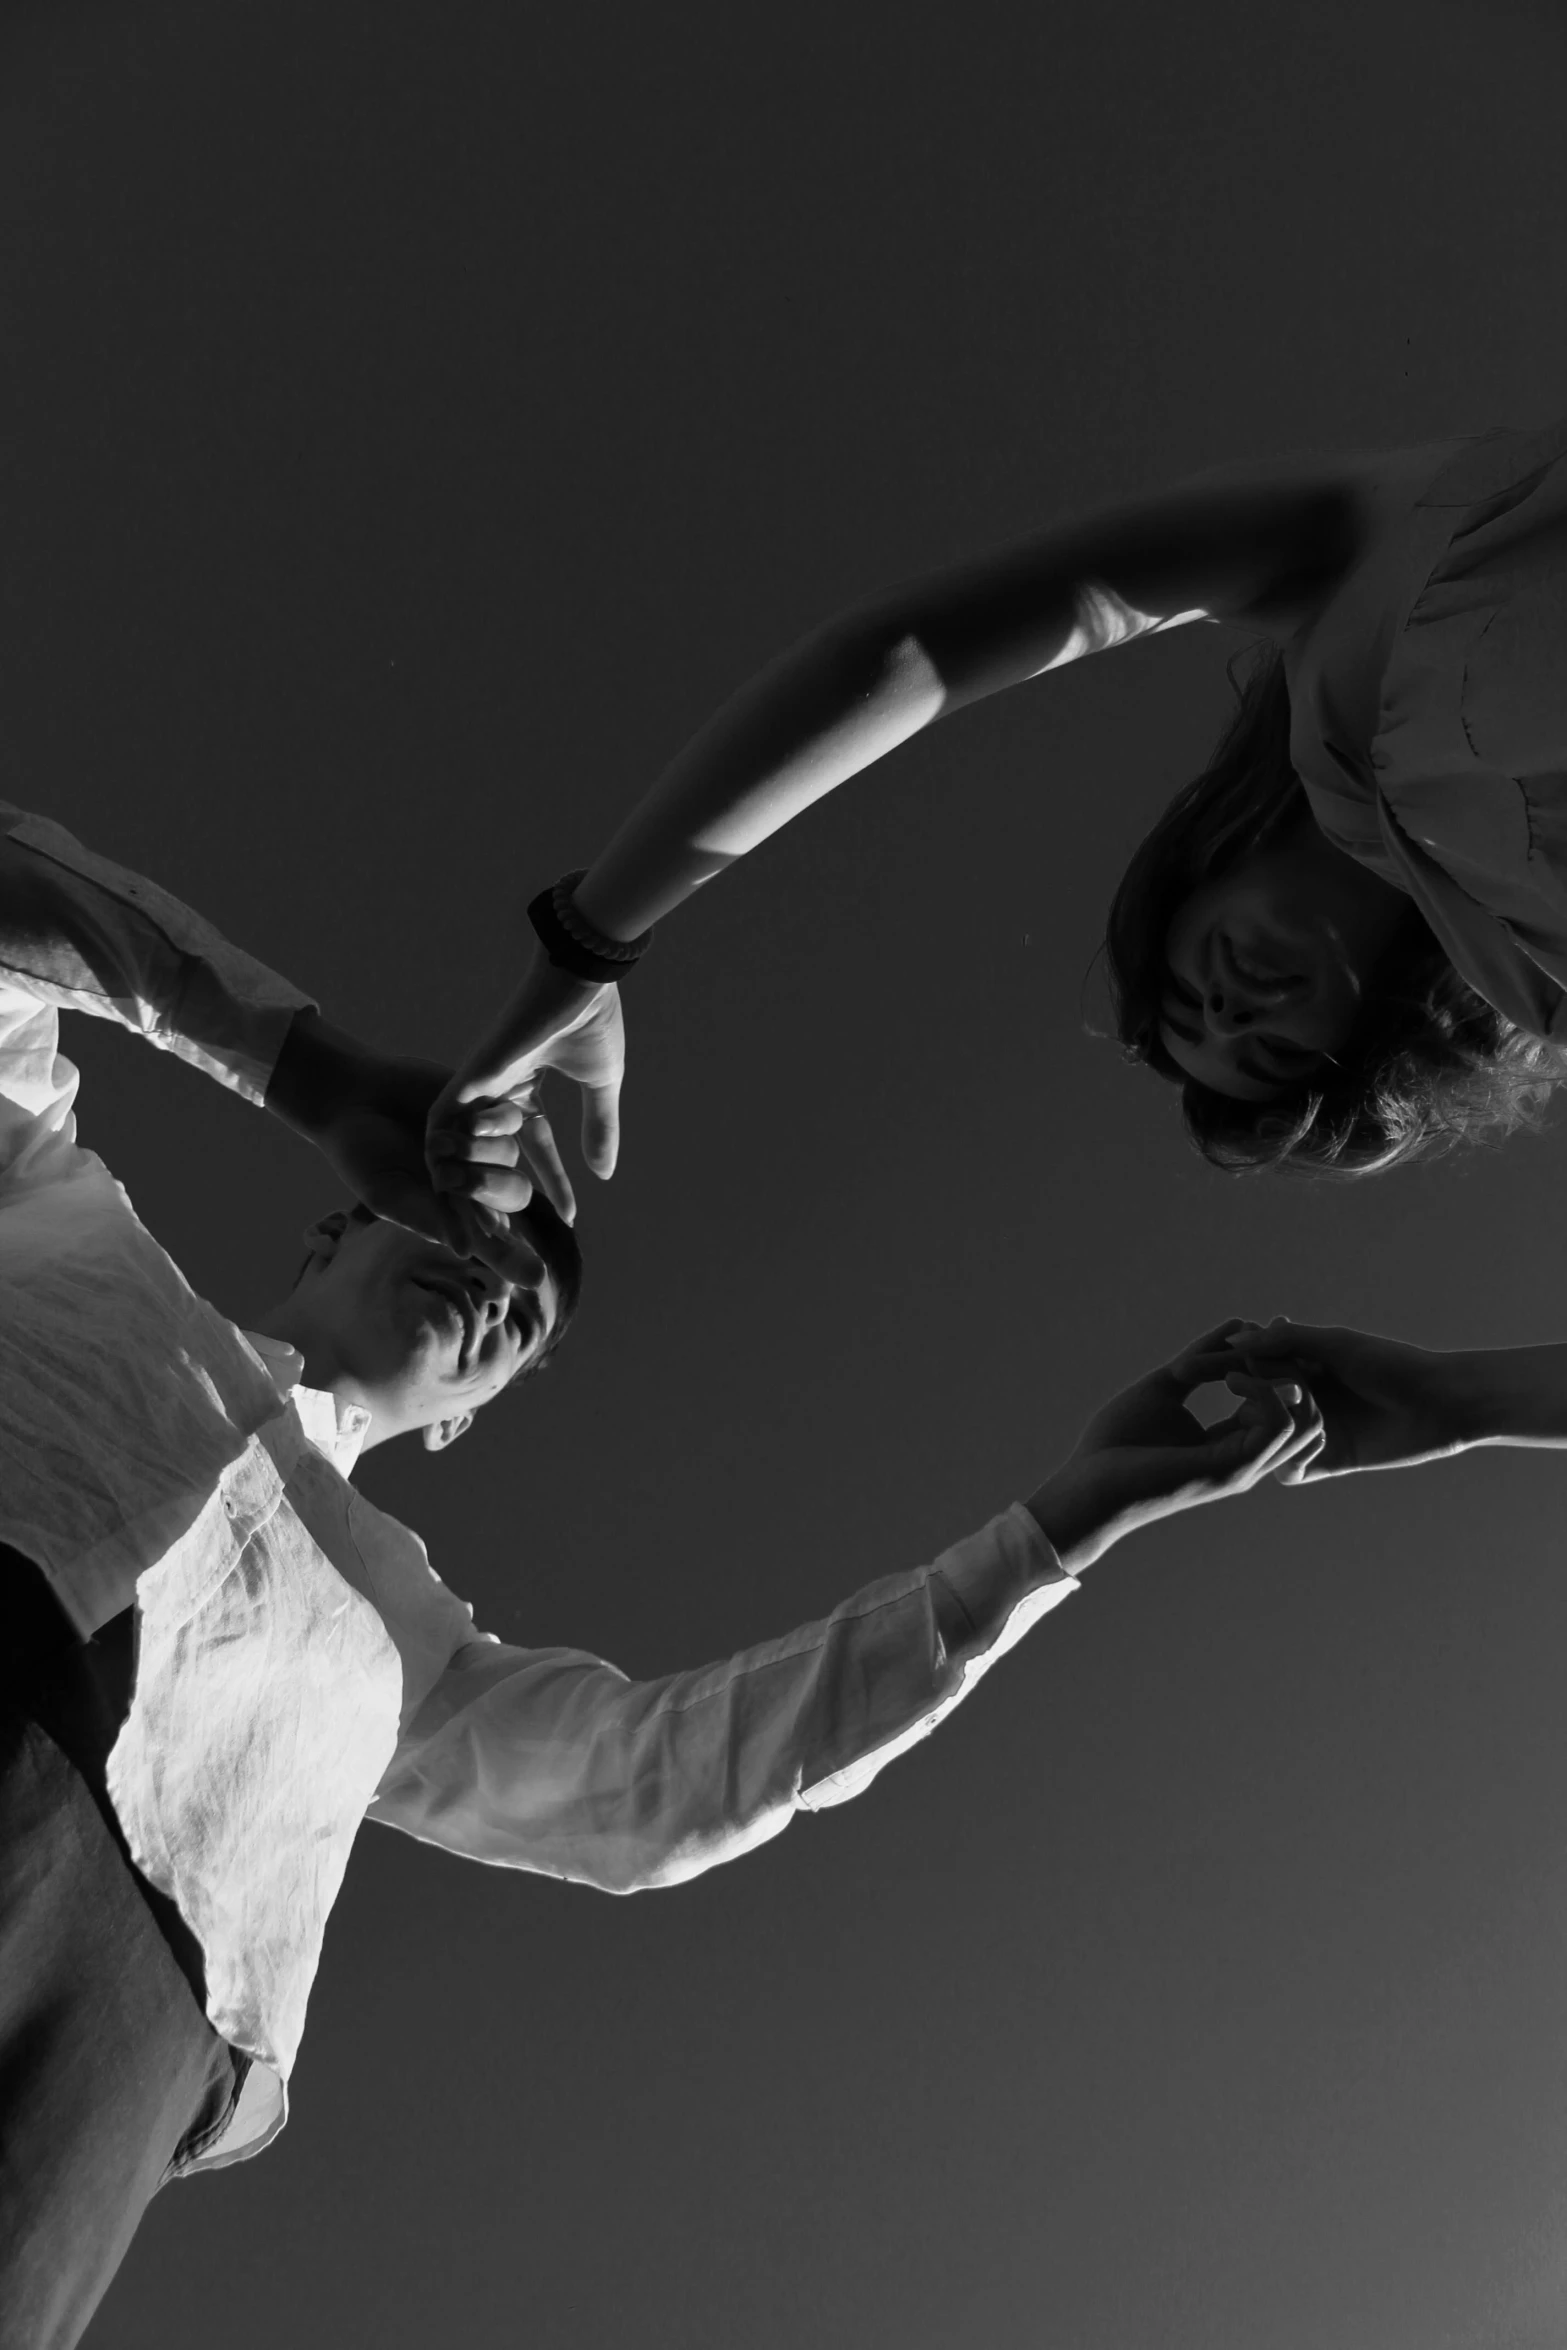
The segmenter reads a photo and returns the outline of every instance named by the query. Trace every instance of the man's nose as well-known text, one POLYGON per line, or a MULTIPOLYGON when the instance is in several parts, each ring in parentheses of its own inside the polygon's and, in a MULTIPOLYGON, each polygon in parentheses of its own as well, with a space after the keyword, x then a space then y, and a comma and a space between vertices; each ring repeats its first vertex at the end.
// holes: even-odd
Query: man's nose
POLYGON ((504 1318, 510 1307, 515 1285, 480 1259, 469 1259, 464 1269, 466 1286, 480 1320, 487 1327, 504 1318))

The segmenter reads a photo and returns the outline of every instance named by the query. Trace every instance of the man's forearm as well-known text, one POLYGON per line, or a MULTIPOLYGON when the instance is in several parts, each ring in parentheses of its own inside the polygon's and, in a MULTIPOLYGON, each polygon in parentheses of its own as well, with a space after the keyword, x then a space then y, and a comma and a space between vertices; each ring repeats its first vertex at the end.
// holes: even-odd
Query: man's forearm
POLYGON ((702 1668, 638 1683, 582 1651, 528 1651, 476 1637, 462 1643, 422 1699, 413 1696, 401 1743, 367 1816, 477 1860, 545 1871, 615 1893, 671 1885, 753 1849, 781 1830, 797 1810, 820 1810, 860 1794, 887 1765, 940 1724, 1030 1627, 1075 1589, 1022 1509, 1010 1509, 921 1568, 864 1585, 826 1618, 702 1668))
POLYGON ((344 1032, 325 1020, 315 1008, 306 1006, 295 1014, 268 1081, 263 1107, 307 1140, 315 1140, 334 1104, 340 1102, 350 1079, 362 1066, 363 1050, 344 1032))
POLYGON ((1114 1544, 1119 1534, 1117 1515, 1110 1505, 1102 1477, 1096 1477, 1090 1463, 1068 1462, 1054 1472, 1023 1504, 1055 1552, 1065 1573, 1078 1578, 1114 1544))
POLYGON ((213 927, 154 883, 85 848, 54 821, 0 802, 0 967, 40 1000, 115 1021, 257 1104, 263 1100, 281 1041, 299 1010, 313 1006, 312 998, 223 938, 213 927))

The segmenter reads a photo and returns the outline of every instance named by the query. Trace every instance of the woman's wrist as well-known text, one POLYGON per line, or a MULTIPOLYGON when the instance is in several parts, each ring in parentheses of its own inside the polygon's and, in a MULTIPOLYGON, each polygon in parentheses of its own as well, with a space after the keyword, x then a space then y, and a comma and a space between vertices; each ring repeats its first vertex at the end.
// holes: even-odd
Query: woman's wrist
POLYGON ((1485 1352, 1475 1350, 1454 1350, 1438 1358, 1438 1415, 1444 1432, 1461 1450, 1497 1440, 1503 1415, 1495 1383, 1487 1377, 1485 1352))
POLYGON ((601 928, 575 904, 574 892, 586 877, 584 871, 576 868, 536 894, 527 907, 528 919, 547 958, 559 969, 595 986, 618 983, 630 975, 654 938, 652 926, 625 941, 601 928))
POLYGON ((1461 1351, 1446 1358, 1444 1403, 1452 1434, 1463 1448, 1484 1445, 1567 1447, 1567 1345, 1461 1351))

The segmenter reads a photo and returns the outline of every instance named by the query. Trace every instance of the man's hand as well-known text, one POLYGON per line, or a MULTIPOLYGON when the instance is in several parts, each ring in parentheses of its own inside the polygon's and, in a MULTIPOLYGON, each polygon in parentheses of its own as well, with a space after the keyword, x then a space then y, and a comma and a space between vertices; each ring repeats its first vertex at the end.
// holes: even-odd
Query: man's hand
POLYGON ((1324 1441, 1313 1453, 1294 1456, 1271 1471, 1281 1483, 1298 1484, 1364 1470, 1396 1468, 1448 1457, 1465 1448, 1461 1379, 1468 1358, 1425 1349, 1345 1328, 1297 1325, 1280 1316, 1264 1328, 1243 1323, 1229 1336, 1228 1348, 1242 1359, 1247 1376, 1305 1381, 1318 1402, 1324 1426, 1324 1441))
POLYGON ((1248 1491, 1265 1477, 1310 1454, 1322 1439, 1322 1417, 1300 1381, 1283 1372, 1270 1376, 1237 1371, 1230 1335, 1248 1326, 1232 1319, 1205 1334, 1168 1362, 1116 1396, 1092 1417, 1071 1457, 1027 1505, 1070 1572, 1078 1573, 1129 1532, 1176 1512, 1248 1491), (1196 1387, 1224 1380, 1243 1398, 1237 1411, 1216 1426, 1205 1429, 1186 1406, 1196 1387))
POLYGON ((431 1184, 456 1209, 463 1199, 515 1212, 536 1185, 566 1221, 575 1220, 575 1199, 540 1097, 541 1081, 550 1069, 582 1088, 581 1145, 585 1162, 603 1180, 613 1175, 619 1144, 619 1098, 625 1067, 625 1045, 618 987, 581 981, 537 954, 519 991, 454 1072, 430 1111, 424 1150, 431 1184), (474 1148, 475 1120, 488 1114, 517 1145, 510 1161, 510 1186, 497 1187, 490 1158, 474 1148), (522 1201, 512 1196, 518 1183, 528 1188, 522 1201))
POLYGON ((442 1064, 380 1054, 310 1013, 300 1013, 291 1027, 268 1088, 265 1106, 321 1151, 346 1187, 378 1216, 465 1256, 475 1256, 511 1280, 537 1280, 541 1262, 527 1237, 508 1220, 532 1195, 532 1181, 517 1172, 516 1113, 477 1105, 454 1114, 451 1129, 470 1162, 486 1167, 483 1204, 436 1193, 426 1168, 425 1137, 430 1112, 452 1075, 442 1064))

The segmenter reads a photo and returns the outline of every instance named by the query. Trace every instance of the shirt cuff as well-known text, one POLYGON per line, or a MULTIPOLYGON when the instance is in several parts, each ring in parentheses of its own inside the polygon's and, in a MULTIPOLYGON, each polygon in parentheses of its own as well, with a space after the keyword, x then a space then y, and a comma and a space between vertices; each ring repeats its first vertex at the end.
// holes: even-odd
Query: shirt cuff
POLYGON ((984 1669, 1012 1649, 1066 1594, 1080 1588, 1080 1580, 1062 1567, 1057 1553, 1025 1505, 1015 1502, 1008 1510, 943 1553, 934 1567, 974 1628, 968 1655, 984 1669))

